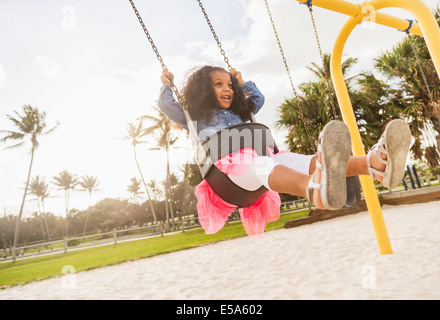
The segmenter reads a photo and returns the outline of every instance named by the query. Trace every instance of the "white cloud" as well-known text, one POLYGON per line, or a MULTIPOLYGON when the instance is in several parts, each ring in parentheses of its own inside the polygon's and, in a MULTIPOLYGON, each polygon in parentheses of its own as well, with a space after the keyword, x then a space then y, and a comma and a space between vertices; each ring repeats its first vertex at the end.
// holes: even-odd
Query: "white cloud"
POLYGON ((40 54, 38 54, 38 55, 34 57, 33 61, 39 65, 41 66, 42 70, 43 77, 50 80, 61 81, 62 81, 64 77, 61 71, 58 63, 52 61, 47 57, 40 54))

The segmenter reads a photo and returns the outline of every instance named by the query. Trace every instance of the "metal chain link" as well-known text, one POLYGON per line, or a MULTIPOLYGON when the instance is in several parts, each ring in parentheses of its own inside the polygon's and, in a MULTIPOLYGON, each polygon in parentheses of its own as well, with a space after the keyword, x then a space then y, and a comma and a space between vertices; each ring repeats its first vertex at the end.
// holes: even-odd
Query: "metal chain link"
MULTIPOLYGON (((412 40, 412 36, 409 30, 406 31, 408 38, 408 39, 414 55, 421 74, 430 100, 434 110, 434 116, 439 124, 440 122, 440 118, 439 105, 435 100, 430 89, 429 84, 427 80, 426 75, 423 69, 419 55, 412 40)), ((437 141, 437 152, 439 152, 438 148, 440 148, 438 144, 440 140, 436 140, 439 138, 435 138, 432 140, 437 141)), ((434 129, 429 124, 429 128, 434 129)), ((425 125, 425 131, 426 129, 426 123, 425 125)), ((433 145, 435 146, 435 142, 433 145)), ((427 132, 429 133, 428 129, 427 132)))
POLYGON ((334 98, 331 92, 331 88, 330 84, 329 77, 325 63, 324 56, 322 52, 322 50, 314 17, 313 11, 313 7, 311 3, 312 2, 307 2, 307 6, 308 6, 312 23, 318 47, 318 48, 322 62, 325 77, 328 93, 330 97, 330 101, 332 106, 334 118, 334 120, 337 120, 337 116, 335 103, 334 98))
POLYGON ((421 61, 414 44, 413 45, 412 37, 409 31, 407 33, 409 41, 411 47, 421 74, 424 82, 425 87, 428 93, 429 98, 436 112, 437 119, 440 120, 439 106, 437 102, 435 100, 430 89, 429 84, 427 80, 426 75, 423 69, 421 61))
POLYGON ((310 134, 307 123, 304 116, 303 110, 301 106, 299 101, 300 99, 298 94, 295 88, 288 64, 278 34, 269 6, 268 2, 269 1, 265 0, 265 3, 270 20, 279 49, 280 53, 282 57, 283 61, 294 95, 297 102, 297 106, 300 112, 300 116, 305 128, 306 132, 311 148, 316 151, 316 148, 314 148, 315 144, 310 134))
MULTIPOLYGON (((130 3, 134 11, 136 16, 138 19, 147 38, 150 43, 153 50, 162 67, 163 70, 168 69, 165 64, 152 38, 141 17, 135 5, 132 0, 128 0, 130 3)), ((176 96, 179 103, 186 111, 187 109, 188 108, 184 105, 182 97, 181 97, 179 92, 173 81, 174 80, 170 80, 172 85, 171 86, 171 87, 173 91, 176 96)))
MULTIPOLYGON (((226 64, 228 68, 228 70, 232 69, 232 66, 230 65, 228 57, 227 57, 220 41, 217 35, 204 8, 202 2, 201 4, 201 0, 197 0, 198 3, 204 16, 207 23, 216 42, 218 47, 219 47, 221 55, 222 55, 226 64)), ((255 115, 251 111, 250 114, 249 118, 251 122, 256 122, 255 115)))
POLYGON ((197 1, 206 20, 208 24, 212 34, 220 50, 222 57, 223 55, 224 61, 228 66, 228 70, 232 68, 227 57, 225 53, 225 51, 222 47, 222 45, 217 35, 204 8, 202 2, 201 4, 201 0, 197 0, 197 1))

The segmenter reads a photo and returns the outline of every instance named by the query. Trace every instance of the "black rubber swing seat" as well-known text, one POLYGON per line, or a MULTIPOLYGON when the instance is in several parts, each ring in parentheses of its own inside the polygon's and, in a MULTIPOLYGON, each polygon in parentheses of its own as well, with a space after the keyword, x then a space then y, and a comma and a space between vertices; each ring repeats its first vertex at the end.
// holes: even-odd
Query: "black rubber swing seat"
POLYGON ((223 200, 240 208, 249 207, 261 198, 269 190, 263 186, 258 189, 253 191, 249 191, 238 186, 225 174, 216 167, 213 163, 225 156, 244 148, 253 148, 259 156, 269 156, 270 150, 275 154, 279 151, 269 128, 263 124, 252 122, 232 126, 221 130, 207 138, 201 145, 202 149, 201 161, 199 161, 199 167, 203 177, 207 182, 215 193, 223 200))

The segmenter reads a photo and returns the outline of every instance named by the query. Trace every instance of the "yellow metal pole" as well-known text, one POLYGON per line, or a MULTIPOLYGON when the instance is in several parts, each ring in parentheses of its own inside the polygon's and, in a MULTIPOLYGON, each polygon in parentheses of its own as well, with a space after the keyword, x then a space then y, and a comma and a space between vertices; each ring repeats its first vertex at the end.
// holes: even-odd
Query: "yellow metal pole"
MULTIPOLYGON (((341 0, 313 0, 312 5, 354 17, 362 16, 360 22, 365 15, 363 11, 367 11, 368 8, 359 4, 355 4, 347 1, 341 0)), ((399 18, 383 13, 379 12, 375 12, 374 17, 369 21, 386 26, 400 30, 405 30, 409 27, 409 23, 407 20, 399 18)), ((414 22, 410 30, 410 32, 416 35, 422 36, 422 32, 418 24, 414 22)), ((308 1, 306 0, 297 0, 298 2, 305 3, 308 1)))
MULTIPOLYGON (((344 121, 349 128, 352 139, 354 155, 365 155, 365 153, 353 111, 347 88, 342 73, 342 55, 344 47, 349 36, 356 26, 363 20, 366 15, 366 9, 355 17, 350 17, 340 32, 335 43, 331 59, 331 72, 333 82, 344 121)), ((373 0, 363 5, 379 10, 386 7, 396 7, 405 9, 414 15, 419 22, 429 50, 438 74, 440 75, 440 31, 437 22, 430 9, 420 0, 373 0)), ((386 228, 381 209, 379 200, 372 180, 367 176, 360 176, 361 183, 381 254, 392 254, 393 252, 386 228)))
MULTIPOLYGON (((361 138, 352 107, 347 88, 343 77, 342 68, 342 55, 345 44, 350 34, 358 24, 358 18, 351 17, 344 26, 340 32, 335 42, 331 58, 331 74, 335 90, 344 121, 347 125, 351 134, 352 142, 353 154, 358 156, 365 155, 365 153, 361 138)), ((374 183, 370 177, 366 176, 359 176, 368 209, 375 233, 379 248, 381 254, 393 254, 392 249, 381 210, 381 206, 375 188, 374 183)))

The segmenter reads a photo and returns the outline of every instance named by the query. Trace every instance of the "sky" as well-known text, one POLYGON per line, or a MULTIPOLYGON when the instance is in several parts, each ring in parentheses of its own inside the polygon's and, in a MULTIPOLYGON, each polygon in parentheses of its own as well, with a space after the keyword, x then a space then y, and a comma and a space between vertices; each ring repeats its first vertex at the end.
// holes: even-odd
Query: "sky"
MULTIPOLYGON (((0 0, 0 130, 15 130, 7 116, 21 110, 24 105, 31 105, 46 113, 47 128, 53 127, 58 121, 60 125, 52 134, 41 136, 32 169, 32 176, 44 177, 49 182, 64 169, 79 177, 86 175, 98 176, 100 190, 93 195, 92 204, 106 197, 125 199, 131 197, 126 189, 132 177, 140 178, 134 160, 132 146, 129 141, 124 141, 128 121, 134 121, 142 115, 153 115, 161 84, 160 79, 162 69, 130 5, 128 0, 0 0)), ((254 81, 266 98, 264 108, 256 115, 257 121, 270 126, 279 146, 284 146, 284 132, 274 126, 278 118, 277 108, 284 100, 294 97, 263 0, 227 0, 223 1, 203 0, 204 7, 233 67, 241 71, 244 79, 254 81)), ((195 67, 205 65, 226 66, 196 0, 136 0, 136 5, 168 69, 175 74, 175 84, 180 88, 189 71, 195 67)), ((294 0, 268 0, 281 42, 295 85, 312 80, 313 76, 306 67, 312 63, 321 63, 307 7, 294 0)), ((4 151, 9 144, 0 145, 0 215, 18 214, 30 160, 31 145, 29 141, 22 147, 4 151)), ((362 24, 351 34, 343 53, 359 59, 359 63, 351 70, 352 74, 372 69, 374 57, 397 44, 406 35, 394 29, 372 24, 362 24)), ((349 17, 314 6, 314 13, 323 53, 331 53, 335 39, 349 17)), ((146 180, 165 178, 166 160, 164 152, 147 150, 155 143, 150 139, 147 145, 137 147, 138 158, 146 180)), ((171 171, 180 174, 180 165, 193 159, 193 148, 186 136, 180 133, 179 147, 170 153, 171 171)), ((50 183, 51 198, 46 200, 46 210, 60 216, 65 214, 63 192, 50 183)), ((88 207, 88 194, 77 189, 72 194, 70 207, 82 210, 88 207)), ((25 205, 25 218, 37 209, 37 203, 31 194, 25 205)), ((387 9, 383 12, 406 19, 412 19, 411 14, 400 9, 387 9)), ((433 8, 439 4, 439 0, 425 0, 426 5, 433 8)), ((364 1, 350 0, 356 4, 364 1)))

